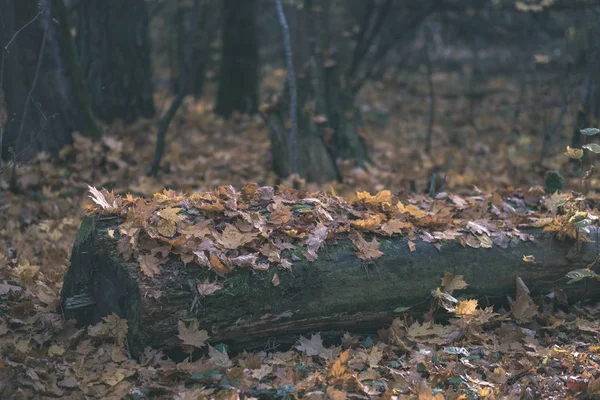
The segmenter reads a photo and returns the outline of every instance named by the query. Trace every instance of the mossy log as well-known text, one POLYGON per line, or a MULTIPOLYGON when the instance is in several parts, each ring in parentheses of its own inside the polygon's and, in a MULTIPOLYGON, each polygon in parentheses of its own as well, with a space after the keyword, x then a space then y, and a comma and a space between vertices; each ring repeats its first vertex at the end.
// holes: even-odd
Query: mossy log
POLYGON ((428 306, 427 299, 433 289, 439 286, 445 272, 462 275, 470 287, 462 293, 465 297, 491 300, 503 300, 515 291, 515 279, 520 276, 533 293, 549 293, 556 284, 565 291, 570 301, 596 297, 600 292, 597 287, 580 282, 568 286, 565 274, 595 260, 598 254, 597 230, 587 236, 588 242, 560 241, 539 229, 527 230, 536 240, 527 242, 513 239, 506 248, 473 249, 452 241, 445 242, 439 250, 431 244, 416 240, 416 251, 411 252, 404 237, 379 237, 383 256, 370 264, 357 258, 348 237, 329 241, 315 262, 297 261, 291 271, 273 268, 266 271, 237 270, 231 273, 223 283, 224 288, 213 295, 199 298, 196 288, 196 282, 215 278, 214 272, 197 266, 185 265, 179 260, 161 266, 161 275, 156 280, 142 277, 136 261, 125 262, 116 251, 116 241, 108 236, 107 229, 117 229, 120 220, 116 217, 89 216, 84 218, 73 248, 70 267, 65 277, 62 295, 63 308, 68 318, 75 318, 83 325, 100 321, 102 317, 114 312, 129 321, 129 344, 132 354, 137 355, 145 346, 166 347, 177 344, 177 326, 179 320, 188 321, 198 318, 201 328, 209 331, 210 341, 231 343, 240 348, 266 342, 268 338, 291 338, 298 334, 315 331, 379 329, 396 317, 392 311, 398 307, 418 305, 412 308, 421 311, 428 306), (524 262, 523 255, 533 255, 536 262, 524 262), (272 283, 275 272, 279 279, 279 286, 272 283))

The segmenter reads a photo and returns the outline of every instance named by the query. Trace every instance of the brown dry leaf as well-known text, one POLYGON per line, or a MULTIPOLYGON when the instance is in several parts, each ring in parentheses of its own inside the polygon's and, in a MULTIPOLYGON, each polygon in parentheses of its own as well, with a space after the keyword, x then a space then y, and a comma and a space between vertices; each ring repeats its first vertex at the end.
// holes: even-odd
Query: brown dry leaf
POLYGON ((182 210, 182 208, 169 207, 159 211, 157 214, 162 218, 171 221, 175 222, 180 222, 185 220, 186 219, 185 215, 178 215, 178 212, 182 210))
POLYGON ((308 356, 314 356, 326 354, 327 350, 323 346, 323 342, 320 333, 312 335, 310 340, 303 336, 298 339, 299 345, 294 347, 308 356))
POLYGON ((138 260, 140 267, 142 273, 146 276, 151 278, 160 273, 159 265, 161 264, 161 260, 160 260, 155 256, 151 254, 143 255, 138 256, 138 260))
POLYGON ((279 277, 277 273, 275 273, 271 281, 274 287, 279 286, 280 282, 280 281, 279 277))
POLYGON ((371 242, 367 242, 358 231, 352 230, 349 235, 356 253, 357 257, 362 260, 374 260, 382 256, 384 253, 379 250, 380 244, 374 236, 371 242))
POLYGON ((109 336, 113 337, 117 345, 121 347, 125 346, 127 337, 128 329, 128 322, 126 319, 119 317, 117 314, 113 313, 103 318, 104 323, 102 325, 102 335, 109 336))
POLYGON ((418 208, 413 205, 404 206, 404 205, 400 200, 397 204, 397 208, 400 213, 406 213, 413 217, 417 219, 423 218, 424 217, 426 213, 422 210, 418 208))
POLYGON ((403 230, 409 230, 414 229, 414 225, 409 222, 404 221, 399 219, 394 219, 384 223, 381 227, 381 231, 385 232, 386 234, 390 236, 393 234, 397 234, 402 233, 403 230))
POLYGON ((231 272, 231 269, 229 268, 225 265, 221 261, 216 255, 211 253, 210 258, 210 264, 213 269, 219 276, 223 277, 227 274, 231 272))
POLYGON ((466 236, 466 240, 465 241, 467 245, 473 248, 475 248, 477 249, 481 247, 481 243, 480 242, 474 235, 470 234, 466 236))
POLYGON ((409 248, 410 252, 415 252, 416 250, 416 245, 414 241, 410 240, 407 243, 407 244, 409 248))
POLYGON ((205 281, 201 283, 197 283, 197 289, 200 295, 203 296, 207 296, 212 295, 223 288, 223 287, 220 283, 216 281, 211 283, 207 277, 205 281))
POLYGON ((176 233, 176 224, 173 220, 162 219, 158 221, 157 228, 159 234, 168 238, 173 237, 176 233))
POLYGON ((327 237, 328 233, 328 227, 321 223, 318 223, 316 227, 308 236, 305 241, 305 244, 308 248, 308 252, 315 260, 317 257, 317 252, 322 245, 325 241, 327 237))
POLYGON ((228 355, 226 351, 220 351, 216 348, 209 345, 208 348, 208 352, 210 361, 216 366, 222 368, 230 368, 233 364, 228 355))
POLYGON ((221 202, 217 199, 215 203, 203 203, 198 206, 199 209, 203 211, 210 212, 221 212, 225 209, 221 202))
POLYGON ((446 271, 444 277, 442 278, 441 287, 443 287, 446 292, 451 293, 455 290, 461 290, 467 288, 468 284, 464 280, 463 275, 455 275, 446 271))
POLYGON ((527 293, 523 292, 518 294, 515 301, 513 302, 511 310, 513 316, 517 321, 522 322, 531 322, 533 318, 537 313, 538 307, 527 293))
POLYGON ((212 234, 216 241, 216 243, 225 248, 233 250, 238 248, 255 239, 257 234, 253 233, 243 233, 236 227, 228 223, 224 228, 222 233, 214 232, 212 234))
POLYGON ((442 325, 436 324, 432 322, 425 322, 421 324, 417 321, 410 325, 407 329, 407 336, 412 340, 419 341, 418 339, 423 337, 434 336, 440 337, 447 333, 447 329, 445 329, 442 325))
POLYGON ((56 356, 60 356, 64 354, 65 353, 65 349, 63 347, 56 345, 51 345, 48 350, 48 356, 51 357, 56 356))
POLYGON ((327 376, 330 383, 334 383, 338 380, 343 380, 347 379, 350 375, 347 370, 347 366, 350 356, 350 350, 346 350, 341 352, 339 356, 331 366, 328 371, 327 376))
POLYGON ((122 236, 118 239, 116 248, 118 253, 120 254, 125 261, 129 261, 133 256, 133 247, 132 247, 130 238, 126 236, 122 236))
POLYGON ((194 320, 188 325, 185 324, 185 322, 180 320, 178 323, 178 338, 182 341, 184 345, 191 346, 198 348, 206 347, 206 342, 209 337, 207 330, 199 330, 199 320, 194 320))
POLYGON ((382 190, 373 196, 368 192, 365 191, 361 192, 357 192, 357 202, 362 202, 365 206, 370 207, 376 207, 381 206, 385 208, 389 207, 392 200, 392 194, 390 190, 382 190))
POLYGON ((330 400, 346 400, 347 398, 347 392, 342 390, 337 389, 332 386, 328 386, 326 390, 326 394, 330 400))

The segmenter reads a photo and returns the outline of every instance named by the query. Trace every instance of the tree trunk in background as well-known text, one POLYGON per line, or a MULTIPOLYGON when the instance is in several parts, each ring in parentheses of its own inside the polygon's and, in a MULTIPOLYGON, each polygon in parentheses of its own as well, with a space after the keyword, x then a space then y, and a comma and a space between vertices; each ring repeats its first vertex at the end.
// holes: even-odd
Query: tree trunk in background
POLYGON ((256 20, 257 0, 223 0, 223 13, 224 23, 222 33, 222 49, 219 84, 215 112, 228 119, 235 110, 242 113, 255 113, 258 108, 258 86, 259 71, 258 46, 256 20))
MULTIPOLYGON (((189 78, 189 82, 187 92, 197 98, 201 97, 204 87, 206 73, 211 63, 212 56, 211 45, 219 28, 219 4, 214 0, 203 0, 201 3, 200 18, 197 35, 194 48, 192 74, 189 78)), ((192 5, 181 0, 177 3, 177 11, 173 13, 175 18, 172 22, 176 27, 176 39, 177 45, 175 46, 176 56, 171 61, 171 78, 173 90, 176 94, 179 89, 179 71, 185 60, 185 45, 188 39, 186 34, 187 30, 184 23, 188 20, 186 16, 191 12, 192 5)))
MULTIPOLYGON (((329 132, 325 124, 316 116, 311 113, 301 111, 305 104, 309 103, 315 97, 309 76, 297 77, 298 113, 298 130, 296 140, 297 166, 299 175, 311 182, 325 183, 341 179, 335 163, 335 158, 326 144, 324 139, 329 132)), ((281 177, 288 177, 291 173, 291 168, 288 142, 289 138, 289 128, 285 122, 289 117, 289 88, 288 86, 277 103, 269 106, 269 109, 265 109, 265 118, 269 127, 273 168, 277 175, 281 177)))
POLYGON ((98 118, 106 122, 110 122, 120 118, 129 124, 141 117, 151 117, 155 114, 150 54, 150 46, 148 38, 148 16, 144 0, 87 0, 79 3, 76 9, 78 13, 76 43, 80 62, 94 112, 98 118))
MULTIPOLYGON (((357 165, 362 165, 369 160, 366 143, 359 133, 360 115, 354 103, 355 93, 346 83, 337 64, 330 53, 328 32, 325 28, 327 9, 317 10, 307 1, 301 12, 294 7, 288 8, 294 35, 293 46, 295 68, 297 73, 298 104, 297 165, 299 175, 309 181, 323 183, 342 179, 335 163, 339 159, 353 159, 357 165)), ((272 148, 273 167, 278 176, 287 177, 291 171, 287 140, 288 127, 286 121, 289 116, 289 95, 287 87, 276 104, 266 106, 263 110, 269 125, 272 148)))
POLYGON ((8 117, 2 147, 2 154, 6 156, 9 147, 13 148, 17 160, 26 160, 41 151, 55 153, 72 141, 72 132, 77 130, 87 136, 98 137, 103 134, 95 121, 89 105, 81 74, 76 58, 63 3, 59 0, 11 0, 3 3, 2 13, 0 13, 0 45, 9 48, 2 52, 4 68, 2 87, 5 98, 8 117), (22 28, 21 32, 16 34, 22 28))

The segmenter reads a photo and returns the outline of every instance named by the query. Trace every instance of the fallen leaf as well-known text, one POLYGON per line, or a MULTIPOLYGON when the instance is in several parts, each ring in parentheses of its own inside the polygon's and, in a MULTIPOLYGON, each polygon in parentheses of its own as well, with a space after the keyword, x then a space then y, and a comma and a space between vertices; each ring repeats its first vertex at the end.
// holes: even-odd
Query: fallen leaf
POLYGON ((380 244, 374 236, 371 242, 367 242, 358 231, 352 230, 349 235, 353 246, 356 252, 357 257, 362 260, 373 260, 377 259, 384 254, 379 250, 380 244))
POLYGON ((192 346, 197 348, 201 348, 205 346, 209 336, 207 330, 199 330, 199 320, 194 320, 187 326, 181 319, 178 323, 178 338, 182 341, 184 345, 192 346))

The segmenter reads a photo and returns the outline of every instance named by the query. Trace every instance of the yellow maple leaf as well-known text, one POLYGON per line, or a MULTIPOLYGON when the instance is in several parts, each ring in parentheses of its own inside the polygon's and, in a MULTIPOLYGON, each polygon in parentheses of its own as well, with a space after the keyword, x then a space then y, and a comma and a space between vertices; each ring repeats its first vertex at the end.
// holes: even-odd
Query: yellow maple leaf
POLYGON ((368 214, 365 218, 360 220, 352 221, 351 226, 358 229, 365 231, 373 231, 378 230, 384 220, 385 216, 381 214, 368 214))
POLYGON ((456 307, 454 312, 458 315, 473 315, 477 313, 477 310, 478 302, 475 298, 470 300, 464 300, 460 302, 459 303, 456 307))
POLYGON ((409 205, 405 206, 400 200, 397 204, 397 208, 400 213, 406 213, 415 218, 420 219, 418 218, 423 218, 425 215, 425 211, 422 210, 413 205, 409 205))
POLYGON ((375 207, 380 206, 385 207, 389 207, 392 200, 392 194, 390 190, 382 190, 374 196, 369 193, 365 191, 361 192, 357 192, 357 202, 362 202, 365 206, 370 207, 375 207))

